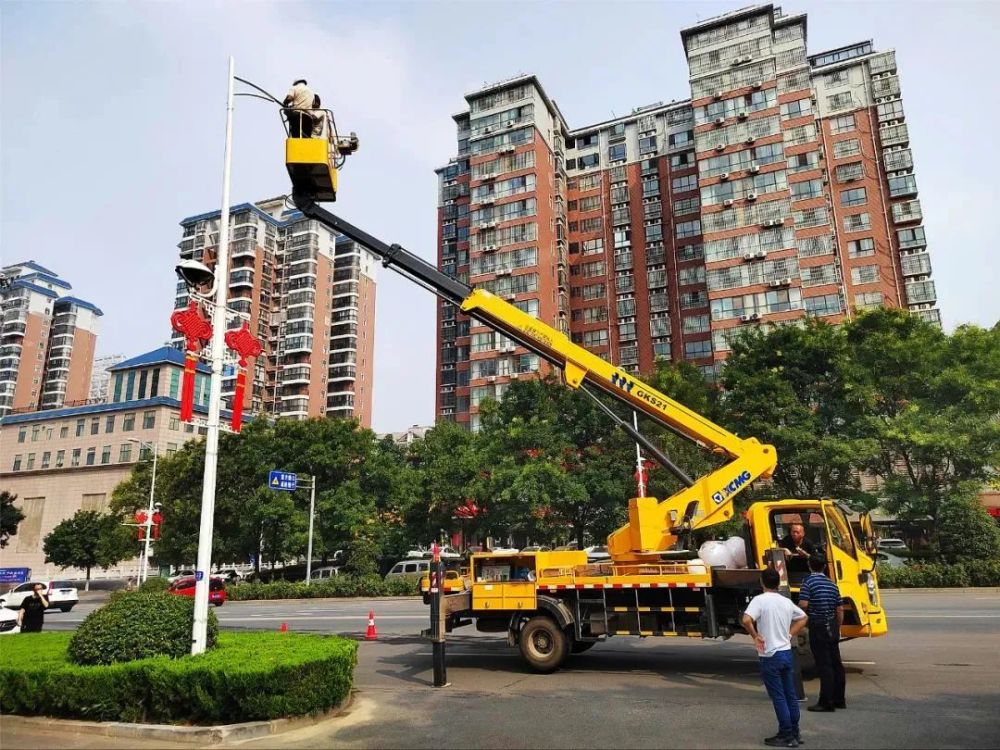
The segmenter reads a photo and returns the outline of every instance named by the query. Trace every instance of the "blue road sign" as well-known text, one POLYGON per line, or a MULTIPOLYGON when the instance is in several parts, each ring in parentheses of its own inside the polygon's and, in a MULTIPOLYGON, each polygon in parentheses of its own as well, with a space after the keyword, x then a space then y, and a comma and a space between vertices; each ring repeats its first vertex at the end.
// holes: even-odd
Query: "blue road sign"
POLYGON ((0 583, 24 583, 28 581, 30 577, 30 568, 0 568, 0 583))
POLYGON ((269 473, 268 485, 270 489, 274 490, 291 492, 297 490, 297 477, 296 473, 274 470, 269 473))

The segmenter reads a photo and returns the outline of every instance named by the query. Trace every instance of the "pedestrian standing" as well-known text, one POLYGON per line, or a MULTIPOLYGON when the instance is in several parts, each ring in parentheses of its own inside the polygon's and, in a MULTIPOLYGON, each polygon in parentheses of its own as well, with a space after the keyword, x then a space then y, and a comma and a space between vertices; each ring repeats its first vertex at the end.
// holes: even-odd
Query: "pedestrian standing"
POLYGON ((773 705, 779 726, 778 733, 764 740, 765 745, 780 747, 798 747, 801 740, 799 726, 800 715, 794 677, 794 665, 790 643, 807 624, 807 615, 788 598, 777 592, 781 578, 776 570, 769 568, 763 571, 760 579, 764 592, 751 600, 742 618, 743 626, 752 637, 758 652, 762 680, 773 705))
POLYGON ((799 604, 808 614, 809 642, 820 680, 820 694, 817 703, 806 710, 815 712, 832 712, 837 708, 846 709, 846 677, 839 650, 840 628, 843 622, 844 611, 843 602, 838 586, 824 574, 826 559, 820 555, 813 555, 809 560, 810 574, 802 584, 799 596, 799 604))
POLYGON ((43 626, 45 610, 49 607, 49 601, 45 595, 46 587, 41 583, 35 583, 31 595, 22 600, 17 616, 17 621, 22 633, 33 632, 40 632, 43 626))

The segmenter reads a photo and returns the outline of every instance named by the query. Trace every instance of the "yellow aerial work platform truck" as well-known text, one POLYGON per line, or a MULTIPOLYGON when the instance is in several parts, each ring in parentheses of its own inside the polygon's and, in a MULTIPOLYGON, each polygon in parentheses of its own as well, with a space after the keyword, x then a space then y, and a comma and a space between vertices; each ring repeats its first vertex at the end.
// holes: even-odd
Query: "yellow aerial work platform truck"
MULTIPOLYGON (((872 556, 874 538, 867 515, 861 515, 862 539, 856 538, 843 508, 831 499, 789 499, 754 503, 744 514, 743 536, 746 568, 709 567, 688 549, 694 532, 733 518, 733 498, 757 479, 771 477, 777 464, 776 449, 753 438, 741 438, 574 343, 562 333, 488 291, 470 287, 396 244, 388 245, 319 206, 318 201, 336 199, 336 168, 344 161, 336 146, 310 149, 290 138, 286 144, 294 201, 303 214, 367 247, 389 266, 561 370, 566 384, 591 396, 612 421, 680 480, 684 488, 668 498, 639 497, 628 500, 628 522, 608 537, 609 561, 589 564, 583 551, 475 554, 460 586, 449 580, 443 609, 448 629, 472 625, 483 632, 503 632, 533 668, 545 672, 556 670, 570 654, 585 651, 596 643, 616 635, 727 638, 741 631, 740 618, 750 598, 760 591, 759 572, 769 564, 785 565, 778 544, 793 523, 802 523, 813 544, 825 549, 829 575, 845 598, 844 639, 885 635, 887 627, 872 556), (690 477, 636 428, 596 396, 598 391, 706 450, 729 460, 700 479, 690 477)), ((791 597, 796 597, 805 571, 787 571, 791 597)))

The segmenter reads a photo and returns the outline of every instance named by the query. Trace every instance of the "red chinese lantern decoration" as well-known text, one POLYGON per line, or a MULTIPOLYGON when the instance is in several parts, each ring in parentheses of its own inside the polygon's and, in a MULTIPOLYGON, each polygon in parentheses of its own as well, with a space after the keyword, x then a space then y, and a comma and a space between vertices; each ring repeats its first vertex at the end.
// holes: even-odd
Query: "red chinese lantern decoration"
POLYGON ((467 498, 464 502, 464 504, 459 505, 454 512, 454 517, 460 519, 472 519, 477 517, 481 513, 480 509, 471 498, 467 498))
POLYGON ((245 391, 247 359, 259 356, 262 351, 262 343, 250 332, 248 323, 244 321, 242 326, 239 330, 228 331, 225 335, 225 341, 228 347, 239 355, 239 364, 237 376, 237 381, 232 406, 231 425, 234 432, 239 432, 241 428, 242 416, 242 407, 245 391))
POLYGON ((211 339, 212 329, 210 321, 202 316, 199 305, 195 301, 191 301, 186 309, 175 311, 171 316, 171 325, 174 330, 184 335, 186 343, 186 353, 182 385, 180 419, 186 422, 190 422, 193 415, 193 406, 197 360, 197 353, 201 350, 203 343, 211 339))
POLYGON ((162 513, 159 511, 155 511, 152 516, 152 539, 157 541, 160 537, 160 526, 162 522, 162 513))
POLYGON ((141 541, 146 539, 146 529, 147 513, 141 510, 136 512, 134 516, 137 524, 137 538, 141 541))

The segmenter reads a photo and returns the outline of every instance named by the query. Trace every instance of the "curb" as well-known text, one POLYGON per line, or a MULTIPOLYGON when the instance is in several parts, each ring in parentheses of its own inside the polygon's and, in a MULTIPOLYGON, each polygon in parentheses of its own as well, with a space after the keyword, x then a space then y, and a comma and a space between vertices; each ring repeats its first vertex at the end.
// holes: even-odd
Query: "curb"
POLYGON ((51 718, 40 716, 24 716, 5 714, 3 719, 6 726, 68 733, 121 738, 136 738, 202 745, 222 745, 270 736, 310 726, 338 717, 348 709, 353 701, 353 690, 341 704, 314 715, 210 726, 190 726, 113 722, 94 722, 51 718))
POLYGON ((879 588, 882 593, 944 593, 948 592, 967 593, 989 593, 993 592, 1000 593, 1000 587, 959 587, 925 588, 918 587, 908 588, 879 588))
POLYGON ((320 597, 277 599, 248 599, 244 600, 236 599, 229 599, 227 603, 242 604, 267 604, 275 602, 288 602, 297 603, 320 602, 361 602, 384 601, 421 601, 421 595, 413 595, 411 596, 360 597, 320 597))

